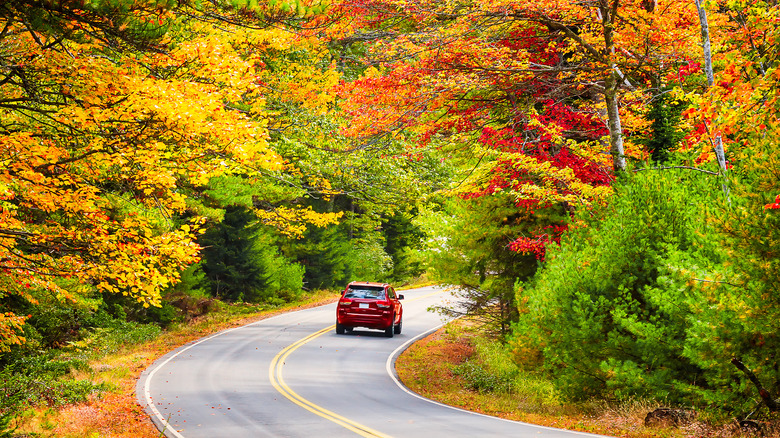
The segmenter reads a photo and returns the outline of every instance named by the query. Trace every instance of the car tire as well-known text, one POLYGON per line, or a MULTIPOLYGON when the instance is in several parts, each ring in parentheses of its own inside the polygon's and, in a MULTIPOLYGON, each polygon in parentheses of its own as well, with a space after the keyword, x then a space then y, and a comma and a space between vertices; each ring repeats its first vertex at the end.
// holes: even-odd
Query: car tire
POLYGON ((385 336, 391 338, 393 337, 394 333, 394 324, 391 323, 391 325, 385 329, 385 336))
POLYGON ((394 334, 401 334, 402 330, 402 318, 394 328, 394 334))
POLYGON ((343 325, 337 322, 336 325, 336 333, 339 334, 345 334, 346 329, 345 328, 343 325))

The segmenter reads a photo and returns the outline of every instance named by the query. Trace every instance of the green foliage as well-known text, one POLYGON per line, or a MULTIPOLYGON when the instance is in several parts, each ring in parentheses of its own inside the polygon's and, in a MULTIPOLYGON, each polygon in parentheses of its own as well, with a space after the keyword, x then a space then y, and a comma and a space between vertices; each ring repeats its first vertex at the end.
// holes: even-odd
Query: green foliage
POLYGON ((430 236, 426 244, 427 262, 435 279, 447 284, 459 285, 458 291, 464 300, 465 307, 461 309, 439 309, 446 313, 466 313, 480 317, 490 331, 500 336, 508 333, 510 323, 517 319, 517 310, 514 304, 514 285, 517 280, 526 280, 534 274, 539 263, 533 255, 525 255, 509 250, 509 244, 519 236, 536 226, 531 214, 518 210, 511 196, 503 194, 496 194, 465 201, 458 199, 444 201, 439 210, 426 210, 417 221, 425 233, 430 236))
POLYGON ((155 324, 141 324, 115 319, 103 310, 88 312, 84 310, 57 311, 55 306, 39 313, 35 320, 26 326, 26 330, 35 332, 41 344, 52 344, 55 338, 62 348, 35 349, 32 343, 16 347, 10 352, 0 356, 0 362, 3 366, 0 370, 0 436, 11 433, 13 421, 21 412, 28 408, 46 406, 56 408, 69 404, 85 402, 90 395, 108 390, 108 384, 95 384, 88 380, 73 379, 72 371, 89 371, 87 360, 115 352, 126 346, 152 340, 161 333, 161 329, 155 324), (54 327, 67 327, 72 333, 54 338, 47 332, 54 327))
POLYGON ((357 280, 362 279, 366 281, 390 281, 393 276, 394 268, 394 260, 386 251, 379 241, 376 239, 358 243, 349 251, 349 262, 351 266, 350 272, 353 272, 353 278, 357 280))
POLYGON ((297 194, 301 194, 301 190, 295 190, 289 187, 266 183, 259 178, 237 175, 224 175, 210 180, 204 193, 208 198, 211 204, 223 206, 241 206, 247 208, 253 207, 256 199, 260 199, 268 203, 280 203, 297 194))
POLYGON ((31 309, 31 316, 28 322, 30 329, 28 332, 34 340, 36 338, 41 346, 49 348, 62 346, 71 341, 77 340, 81 335, 80 330, 83 325, 88 324, 89 312, 85 309, 74 308, 69 306, 38 305, 31 309))
POLYGON ((511 356, 500 343, 481 338, 475 344, 475 355, 454 369, 453 373, 460 376, 466 380, 470 388, 482 392, 494 392, 513 393, 515 389, 515 380, 518 376, 520 371, 513 362, 511 356))
POLYGON ((692 361, 705 370, 704 376, 710 384, 709 388, 699 389, 697 394, 702 400, 721 407, 720 411, 740 417, 754 410, 760 400, 758 388, 729 361, 735 357, 752 371, 772 398, 780 398, 780 336, 777 329, 780 318, 780 210, 765 209, 780 192, 780 148, 777 143, 778 127, 768 123, 767 131, 753 132, 747 130, 739 135, 742 141, 733 147, 735 165, 730 176, 731 204, 717 211, 711 223, 713 229, 720 230, 719 241, 724 253, 725 266, 708 278, 698 289, 702 296, 702 302, 691 319, 690 340, 683 353, 692 361))
POLYGON ((307 231, 303 239, 295 244, 289 251, 305 268, 304 281, 307 289, 325 289, 342 286, 353 276, 351 259, 352 255, 352 248, 348 238, 348 234, 343 231, 344 225, 325 228, 312 228, 307 231))
POLYGON ((254 241, 256 229, 249 225, 255 220, 254 215, 245 207, 231 206, 226 208, 224 220, 208 229, 198 240, 203 249, 203 267, 212 296, 230 301, 239 301, 244 300, 251 302, 259 299, 259 290, 266 285, 266 280, 257 262, 260 257, 260 253, 254 241))
POLYGON ((106 385, 93 383, 87 380, 77 380, 72 377, 72 370, 84 371, 89 369, 86 360, 118 349, 126 345, 150 340, 160 334, 160 328, 154 325, 144 325, 115 320, 109 317, 105 312, 50 306, 35 307, 36 315, 25 327, 27 336, 34 337, 34 341, 14 348, 0 357, 0 436, 11 436, 13 420, 26 409, 39 406, 58 407, 68 404, 85 402, 90 395, 107 389, 106 385), (67 334, 51 335, 59 329, 68 330, 67 334), (53 344, 64 348, 60 349, 51 348, 53 344), (92 328, 99 323, 101 328, 92 328))
POLYGON ((486 369, 482 366, 474 361, 468 360, 454 369, 453 373, 465 379, 469 388, 480 392, 484 392, 499 393, 497 392, 511 393, 512 387, 512 375, 502 375, 486 369))
POLYGON ((169 299, 165 298, 162 300, 160 306, 149 306, 145 307, 132 298, 120 295, 110 295, 106 294, 102 299, 102 303, 98 309, 90 319, 95 321, 86 327, 106 327, 114 325, 113 319, 121 321, 130 321, 145 324, 155 324, 161 327, 166 327, 175 322, 181 319, 178 311, 171 303, 169 299))
POLYGON ((294 296, 301 291, 303 282, 303 268, 281 255, 271 235, 261 229, 254 214, 245 206, 230 206, 226 208, 223 221, 213 226, 202 235, 199 241, 204 248, 204 260, 202 266, 207 286, 213 296, 230 301, 258 302, 279 300, 279 292, 284 292, 289 296, 294 296))
POLYGON ((668 90, 664 90, 653 99, 645 118, 651 122, 648 137, 635 137, 633 141, 644 146, 647 151, 651 153, 651 157, 654 162, 665 162, 669 160, 670 154, 684 137, 685 133, 679 129, 682 113, 686 106, 684 102, 680 102, 677 98, 671 95, 668 90))
POLYGON ((25 409, 35 406, 59 407, 67 404, 85 402, 89 395, 108 389, 103 385, 96 385, 86 380, 76 380, 69 377, 72 369, 86 369, 87 365, 82 360, 63 359, 52 353, 47 354, 24 357, 0 370, 0 436, 9 429, 13 418, 25 409))
POLYGON ((266 274, 267 283, 263 300, 273 304, 279 304, 291 301, 299 296, 303 289, 303 282, 305 271, 305 267, 284 257, 275 246, 264 245, 261 252, 260 264, 266 274))
POLYGON ((425 235, 418 225, 413 222, 417 214, 417 208, 407 212, 403 211, 396 212, 383 220, 382 227, 386 242, 384 248, 386 252, 392 260, 392 280, 400 281, 420 275, 423 270, 421 259, 415 257, 416 250, 421 249, 425 235))
POLYGON ((543 365, 570 399, 650 397, 675 403, 690 401, 692 387, 708 385, 702 378, 702 368, 684 353, 692 310, 702 302, 689 285, 694 281, 693 269, 697 266, 699 272, 713 272, 722 261, 715 249, 705 221, 707 205, 719 202, 717 182, 694 173, 661 172, 626 177, 616 186, 616 194, 610 205, 578 213, 574 226, 559 247, 551 249, 547 263, 535 279, 518 293, 521 315, 513 341, 521 349, 530 345, 542 352, 543 365))
POLYGON ((161 332, 160 327, 154 324, 144 324, 119 320, 114 320, 112 323, 106 326, 94 328, 82 340, 70 343, 70 349, 74 350, 77 354, 86 354, 91 357, 97 357, 116 352, 125 346, 137 344, 155 339, 161 332))
POLYGON ((516 363, 513 355, 506 344, 480 336, 471 339, 474 350, 473 355, 466 361, 453 369, 453 373, 464 379, 470 389, 478 391, 499 394, 511 394, 531 405, 550 406, 560 404, 560 396, 550 381, 536 373, 521 369, 516 363))
POLYGON ((341 211, 344 215, 339 225, 321 229, 312 227, 306 231, 303 239, 283 244, 282 251, 306 267, 305 278, 306 287, 311 289, 340 288, 350 280, 400 282, 419 274, 422 268, 419 260, 415 259, 412 248, 419 245, 422 234, 419 228, 412 223, 413 211, 406 211, 402 205, 397 209, 391 209, 383 214, 362 207, 365 203, 345 195, 338 195, 328 202, 311 200, 314 210, 341 211))

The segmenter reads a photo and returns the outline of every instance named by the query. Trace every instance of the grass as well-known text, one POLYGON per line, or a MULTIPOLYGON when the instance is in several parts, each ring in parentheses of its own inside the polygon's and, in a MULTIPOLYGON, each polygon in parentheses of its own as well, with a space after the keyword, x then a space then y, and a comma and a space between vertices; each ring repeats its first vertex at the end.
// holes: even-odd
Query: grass
MULTIPOLYGON (((413 391, 433 400, 452 406, 502 418, 545 426, 618 437, 635 438, 676 438, 703 437, 724 438, 742 436, 734 424, 716 427, 697 421, 678 427, 645 427, 644 422, 646 414, 661 406, 654 402, 638 400, 614 405, 598 402, 583 404, 564 403, 557 395, 554 386, 542 379, 520 371, 512 365, 509 354, 498 349, 497 344, 486 340, 460 319, 410 346, 396 361, 396 370, 401 381, 413 391)), ((767 434, 774 437, 778 434, 767 434)))
MULTIPOLYGON (((107 386, 109 390, 90 397, 86 403, 65 406, 59 409, 42 408, 26 410, 14 423, 16 436, 50 438, 150 438, 162 436, 137 401, 135 392, 136 382, 140 374, 156 360, 168 352, 192 341, 222 330, 251 323, 287 311, 311 307, 332 302, 338 298, 335 292, 318 291, 290 304, 272 308, 250 305, 224 305, 215 311, 188 322, 176 325, 156 336, 142 332, 137 344, 108 346, 104 349, 107 353, 91 359, 85 369, 71 372, 74 379, 84 379, 107 386)), ((95 346, 88 342, 82 346, 84 351, 95 350, 95 346)))

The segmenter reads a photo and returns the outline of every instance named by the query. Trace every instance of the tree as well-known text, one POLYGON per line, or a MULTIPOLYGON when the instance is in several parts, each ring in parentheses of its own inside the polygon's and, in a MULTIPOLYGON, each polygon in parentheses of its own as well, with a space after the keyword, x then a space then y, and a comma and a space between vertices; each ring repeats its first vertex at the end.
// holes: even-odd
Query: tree
MULTIPOLYGON (((703 53, 705 64, 705 72, 707 79, 707 85, 711 87, 714 83, 714 75, 712 61, 711 38, 710 39, 709 21, 707 17, 707 12, 704 6, 700 0, 694 0, 697 10, 700 22, 703 53)), ((713 147, 724 181, 723 187, 724 193, 728 194, 727 178, 726 174, 727 170, 725 154, 722 138, 719 135, 714 138, 714 145, 713 147)))
POLYGON ((480 319, 492 335, 502 337, 509 333, 511 325, 518 318, 514 294, 515 282, 528 280, 534 273, 538 265, 536 257, 531 254, 523 254, 506 249, 514 239, 534 227, 535 217, 526 211, 518 211, 506 194, 497 194, 470 200, 456 198, 443 202, 439 209, 423 211, 417 220, 428 238, 426 252, 432 277, 443 283, 457 286, 458 293, 465 299, 462 306, 456 307, 445 306, 438 310, 451 316, 471 315, 480 319))
POLYGON ((722 268, 726 258, 719 252, 716 235, 707 232, 706 207, 719 197, 716 183, 706 174, 682 170, 643 172, 621 178, 616 184, 616 193, 609 204, 577 212, 574 226, 563 238, 560 245, 552 247, 544 266, 532 280, 525 283, 517 291, 520 317, 509 343, 518 351, 525 351, 527 357, 539 353, 538 362, 525 362, 526 366, 537 365, 554 380, 566 396, 573 400, 602 399, 617 401, 634 397, 655 399, 675 405, 698 404, 696 399, 716 382, 708 379, 703 362, 692 357, 701 354, 692 347, 703 333, 692 334, 689 328, 693 320, 709 325, 695 309, 708 308, 707 299, 692 290, 702 272, 710 272, 707 278, 722 268))
MULTIPOLYGON (((272 47, 275 30, 258 29, 262 17, 249 11, 207 4, 106 1, 45 3, 15 0, 0 4, 0 39, 2 71, 0 75, 0 267, 5 293, 17 295, 34 302, 36 293, 49 290, 63 299, 76 299, 91 292, 128 294, 146 305, 160 305, 160 292, 178 280, 181 270, 198 260, 197 231, 202 191, 212 177, 234 174, 264 176, 260 184, 269 185, 290 169, 268 144, 267 117, 258 81, 265 67, 253 54, 272 47), (192 221, 181 220, 187 209, 192 221)), ((306 223, 330 224, 337 218, 287 206, 269 204, 256 212, 269 223, 294 234, 306 223)), ((0 348, 23 341, 18 332, 25 318, 8 311, 2 313, 0 348)))
MULTIPOLYGON (((360 79, 343 85, 340 106, 353 116, 345 131, 367 143, 381 136, 409 135, 422 148, 434 149, 461 169, 456 193, 474 198, 502 191, 515 195, 517 207, 537 211, 549 207, 571 210, 605 200, 610 192, 610 166, 618 171, 624 169, 626 157, 645 158, 639 147, 624 151, 624 127, 641 134, 649 127, 639 106, 652 99, 661 106, 672 83, 667 78, 689 65, 699 30, 690 18, 694 5, 681 1, 648 2, 607 0, 587 3, 558 2, 553 6, 535 1, 467 5, 421 1, 396 5, 379 1, 360 5, 344 2, 336 10, 361 9, 364 26, 351 37, 340 36, 339 43, 365 46, 364 61, 370 66, 360 79)), ((560 230, 550 234, 548 229, 531 236, 519 236, 511 249, 543 256, 545 244, 556 241, 560 230)), ((655 126, 653 136, 660 141, 665 127, 655 126)))
POLYGON ((712 158, 710 139, 720 134, 729 153, 730 204, 708 179, 715 171, 692 173, 686 165, 671 174, 668 168, 650 176, 642 175, 621 179, 609 206, 593 209, 594 218, 583 215, 559 246, 551 250, 544 269, 518 292, 521 317, 512 341, 519 351, 537 353, 550 374, 575 398, 646 395, 686 405, 706 407, 714 414, 744 418, 760 414, 755 402, 775 412, 778 383, 777 338, 773 325, 777 318, 777 219, 773 200, 778 190, 777 103, 777 21, 765 20, 778 14, 777 5, 740 3, 720 8, 732 21, 719 24, 719 47, 712 62, 722 70, 714 72, 713 86, 697 88, 690 83, 688 97, 694 104, 684 114, 696 122, 687 139, 699 164, 718 171, 720 164, 712 158))
POLYGON ((245 207, 228 206, 225 211, 225 216, 219 225, 211 228, 199 238, 199 243, 204 249, 204 257, 203 268, 213 296, 231 301, 239 301, 258 302, 269 283, 269 277, 260 264, 262 256, 261 249, 255 239, 258 232, 256 219, 253 213, 245 207))
POLYGON ((386 241, 384 247, 385 251, 392 258, 392 277, 394 281, 402 281, 422 274, 424 269, 421 265, 421 261, 413 256, 414 251, 421 249, 426 234, 413 222, 418 213, 416 208, 410 211, 400 211, 388 217, 383 218, 382 229, 386 241))
POLYGON ((696 316, 697 323, 690 330, 697 336, 707 333, 707 339, 699 339, 690 350, 690 359, 708 370, 706 375, 720 391, 703 394, 706 399, 733 406, 740 419, 757 410, 755 401, 772 409, 770 399, 776 399, 780 382, 778 359, 775 353, 780 347, 780 342, 773 327, 779 316, 778 288, 779 262, 777 248, 780 241, 777 210, 772 208, 780 186, 780 146, 777 141, 779 109, 778 100, 777 49, 780 43, 780 30, 776 24, 780 8, 773 2, 737 2, 724 9, 731 19, 720 31, 728 32, 721 44, 721 55, 712 61, 722 69, 715 72, 713 84, 702 97, 700 109, 702 119, 710 121, 711 135, 721 135, 729 154, 730 205, 722 206, 713 216, 713 228, 721 231, 721 244, 729 263, 726 272, 711 274, 700 288, 709 305, 700 309, 696 316))
MULTIPOLYGON (((463 5, 416 2, 397 8, 377 1, 366 23, 395 30, 377 34, 376 55, 371 61, 383 68, 355 84, 365 96, 354 101, 371 110, 365 111, 353 129, 370 133, 438 120, 444 115, 461 115, 458 132, 462 132, 464 123, 481 115, 483 119, 501 120, 500 113, 484 111, 501 101, 519 116, 530 111, 522 102, 532 96, 562 101, 562 96, 582 96, 592 100, 589 89, 603 96, 603 101, 586 109, 603 111, 605 125, 609 131, 615 169, 624 169, 623 135, 618 102, 621 92, 635 92, 649 82, 656 86, 659 78, 691 54, 684 48, 693 46, 697 30, 687 17, 693 6, 681 1, 664 1, 661 8, 650 7, 644 2, 603 0, 589 3, 559 2, 553 7, 540 1, 463 5), (395 93, 373 93, 369 89, 386 90, 390 87, 399 90, 395 93), (461 116, 469 106, 468 118, 461 116)), ((528 131, 537 127, 516 118, 505 125, 528 131)))
POLYGON ((647 136, 638 135, 635 142, 643 145, 648 151, 653 162, 660 164, 667 162, 671 158, 671 154, 678 148, 681 141, 685 136, 685 132, 680 129, 682 114, 685 104, 671 94, 671 89, 667 92, 660 94, 653 99, 646 116, 650 122, 649 131, 647 136))

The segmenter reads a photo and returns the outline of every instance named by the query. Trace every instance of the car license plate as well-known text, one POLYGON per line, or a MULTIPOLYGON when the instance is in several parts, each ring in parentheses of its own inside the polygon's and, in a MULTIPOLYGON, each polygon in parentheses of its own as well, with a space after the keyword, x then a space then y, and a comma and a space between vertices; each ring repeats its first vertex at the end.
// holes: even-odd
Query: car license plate
POLYGON ((369 304, 367 303, 360 303, 358 308, 365 309, 369 308, 369 304))

